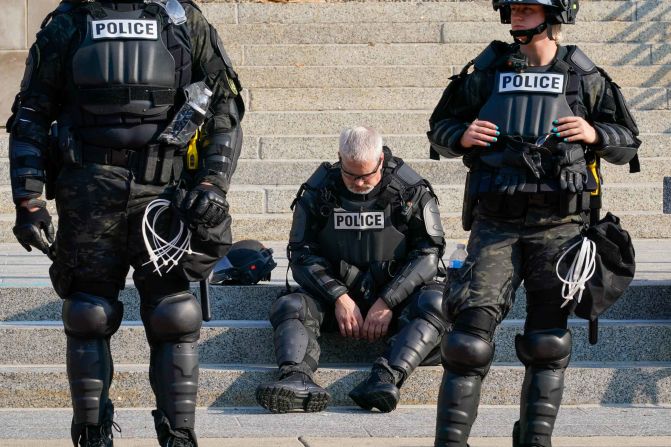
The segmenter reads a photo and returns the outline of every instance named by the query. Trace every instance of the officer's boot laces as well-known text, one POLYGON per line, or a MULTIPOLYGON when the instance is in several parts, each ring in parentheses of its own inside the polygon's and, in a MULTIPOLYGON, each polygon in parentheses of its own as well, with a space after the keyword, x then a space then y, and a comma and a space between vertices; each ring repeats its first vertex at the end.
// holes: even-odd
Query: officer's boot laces
POLYGON ((178 430, 174 430, 174 434, 166 443, 165 447, 193 447, 196 445, 191 438, 190 433, 186 430, 176 429, 178 430))
POLYGON ((90 425, 85 427, 85 435, 79 444, 83 447, 113 447, 113 429, 117 431, 121 437, 121 428, 116 422, 110 421, 109 422, 105 422, 99 425, 90 425))
POLYGON ((349 397, 358 405, 366 410, 370 410, 375 407, 382 412, 389 412, 395 409, 400 399, 400 393, 398 385, 403 379, 403 374, 391 368, 388 364, 386 359, 380 357, 375 363, 368 378, 363 382, 357 386, 349 393, 349 397))

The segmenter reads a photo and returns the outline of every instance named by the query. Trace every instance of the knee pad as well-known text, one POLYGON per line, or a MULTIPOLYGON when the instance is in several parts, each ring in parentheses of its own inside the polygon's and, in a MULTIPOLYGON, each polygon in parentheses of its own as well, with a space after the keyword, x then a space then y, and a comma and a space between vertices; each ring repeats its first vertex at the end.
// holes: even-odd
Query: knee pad
POLYGON ((195 297, 190 292, 183 292, 163 298, 150 312, 148 318, 148 324, 151 334, 152 341, 171 342, 193 342, 197 341, 199 337, 199 333, 202 323, 202 311, 200 306, 195 297))
POLYGON ((462 375, 471 376, 477 375, 483 377, 487 374, 491 365, 494 354, 494 343, 485 340, 478 336, 471 333, 453 330, 443 338, 441 346, 443 364, 445 368, 451 371, 462 375))
POLYGON ((272 325, 275 328, 284 321, 294 319, 304 321, 306 316, 306 310, 303 296, 299 293, 293 293, 279 297, 272 305, 269 318, 272 325))
POLYGON ((443 295, 441 290, 426 288, 421 290, 415 304, 416 310, 416 314, 421 318, 425 319, 437 328, 442 335, 447 329, 447 323, 442 311, 442 303, 443 295))
POLYGON ((572 342, 571 331, 564 329, 548 329, 550 330, 532 331, 522 335, 517 335, 515 341, 516 352, 518 357, 522 362, 526 366, 548 369, 563 369, 567 367, 570 361, 572 342))
POLYGON ((104 298, 82 292, 76 292, 68 297, 63 303, 62 310, 62 318, 66 334, 77 338, 92 339, 109 337, 117 331, 121 323, 123 312, 123 304, 119 301, 111 301, 104 298))

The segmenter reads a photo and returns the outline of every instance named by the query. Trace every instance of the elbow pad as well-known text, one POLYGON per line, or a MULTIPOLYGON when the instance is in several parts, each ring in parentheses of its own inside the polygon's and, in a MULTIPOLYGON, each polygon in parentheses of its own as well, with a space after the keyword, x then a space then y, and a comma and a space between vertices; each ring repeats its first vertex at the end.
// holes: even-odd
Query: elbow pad
POLYGON ((386 287, 381 297, 390 308, 395 307, 407 298, 416 288, 429 282, 436 276, 438 268, 438 256, 434 253, 429 254, 423 254, 410 260, 386 287))
POLYGON ((455 158, 463 156, 466 150, 460 147, 459 141, 466 130, 469 126, 464 123, 449 119, 437 123, 435 127, 427 133, 432 148, 441 155, 450 158, 455 158))
POLYGON ((601 142, 601 146, 593 148, 596 155, 605 160, 611 163, 619 165, 625 164, 634 158, 641 143, 632 131, 625 127, 617 124, 601 123, 593 123, 601 142))

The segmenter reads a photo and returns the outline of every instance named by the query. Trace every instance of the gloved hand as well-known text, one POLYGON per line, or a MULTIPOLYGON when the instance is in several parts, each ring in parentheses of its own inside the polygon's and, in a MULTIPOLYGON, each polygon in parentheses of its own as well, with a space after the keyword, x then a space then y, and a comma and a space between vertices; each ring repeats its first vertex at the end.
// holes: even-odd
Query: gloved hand
POLYGON ((33 246, 49 256, 50 256, 50 244, 53 244, 55 231, 52 223, 52 219, 46 208, 46 202, 38 199, 31 199, 24 204, 16 206, 16 222, 13 228, 13 233, 18 241, 28 252, 32 251, 33 246), (29 210, 33 208, 39 208, 33 212, 29 210))
POLYGON ((540 179, 544 172, 541 161, 541 154, 537 151, 531 151, 536 146, 523 143, 513 145, 507 144, 503 152, 503 166, 524 168, 530 171, 536 179, 540 179))
POLYGON ((505 166, 500 168, 494 182, 498 192, 501 193, 506 193, 509 195, 513 195, 518 191, 522 191, 527 182, 525 171, 517 167, 505 166))
POLYGON ((182 219, 192 228, 200 226, 207 228, 211 228, 221 224, 225 219, 228 214, 229 207, 226 198, 226 193, 216 186, 210 184, 202 183, 197 186, 190 191, 185 193, 183 189, 178 189, 173 200, 173 205, 177 210, 182 219))
POLYGON ((558 154, 556 155, 557 159, 558 174, 560 183, 561 190, 568 190, 573 193, 582 192, 588 177, 588 172, 584 155, 584 151, 582 147, 578 145, 560 145, 558 154))

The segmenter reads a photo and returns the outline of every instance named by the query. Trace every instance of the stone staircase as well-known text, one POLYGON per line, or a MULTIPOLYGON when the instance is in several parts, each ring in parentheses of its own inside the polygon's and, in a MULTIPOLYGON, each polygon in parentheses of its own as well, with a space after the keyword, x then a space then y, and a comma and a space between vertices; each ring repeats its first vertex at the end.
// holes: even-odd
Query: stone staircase
MULTIPOLYGON (((304 3, 287 4, 208 1, 202 4, 206 16, 217 26, 244 85, 248 112, 244 121, 245 143, 230 195, 236 239, 253 238, 269 241, 286 241, 290 225, 289 205, 298 187, 322 160, 335 160, 340 128, 364 124, 379 128, 389 146, 433 183, 440 197, 444 227, 451 239, 465 239, 459 220, 465 169, 458 160, 429 161, 426 134, 429 116, 450 77, 494 38, 509 40, 489 1, 386 2, 369 0, 360 2, 304 3)), ((630 405, 671 403, 671 215, 662 214, 663 177, 671 173, 671 6, 671 1, 582 1, 578 25, 565 27, 566 43, 577 43, 618 81, 633 108, 644 140, 641 152, 642 173, 630 175, 626 166, 605 166, 605 208, 618 214, 637 241, 639 264, 637 279, 622 300, 602 318, 599 346, 588 346, 584 321, 571 320, 575 343, 572 366, 567 374, 566 404, 630 405)), ((0 408, 67 408, 70 404, 64 365, 64 340, 60 318, 60 301, 49 285, 45 256, 25 253, 14 241, 11 230, 13 219, 7 157, 7 137, 0 137, 0 382, 0 408)), ((272 243, 280 263, 272 283, 264 286, 213 288, 213 320, 204 327, 201 340, 200 406, 254 406, 253 391, 257 384, 274 377, 271 331, 267 316, 271 301, 282 291, 284 242, 272 243)), ((139 320, 136 291, 130 286, 121 295, 126 307, 125 322, 112 342, 116 368, 112 397, 118 407, 152 407, 153 400, 147 379, 148 352, 139 320)), ((368 365, 384 347, 359 343, 347 346, 338 336, 323 337, 323 363, 316 380, 329 389, 337 405, 352 405, 346 393, 367 374, 368 365)), ((513 337, 523 329, 524 293, 520 292, 514 309, 498 331, 496 360, 483 391, 483 405, 517 405, 523 372, 514 354, 513 337)), ((27 46, 37 25, 32 15, 43 14, 56 2, 49 0, 24 0, 29 19, 21 25, 26 39, 9 39, 0 33, 0 56, 6 81, 0 89, 0 122, 4 122, 23 69, 27 46)), ((420 368, 402 390, 402 404, 435 404, 442 370, 439 366, 420 368)))

